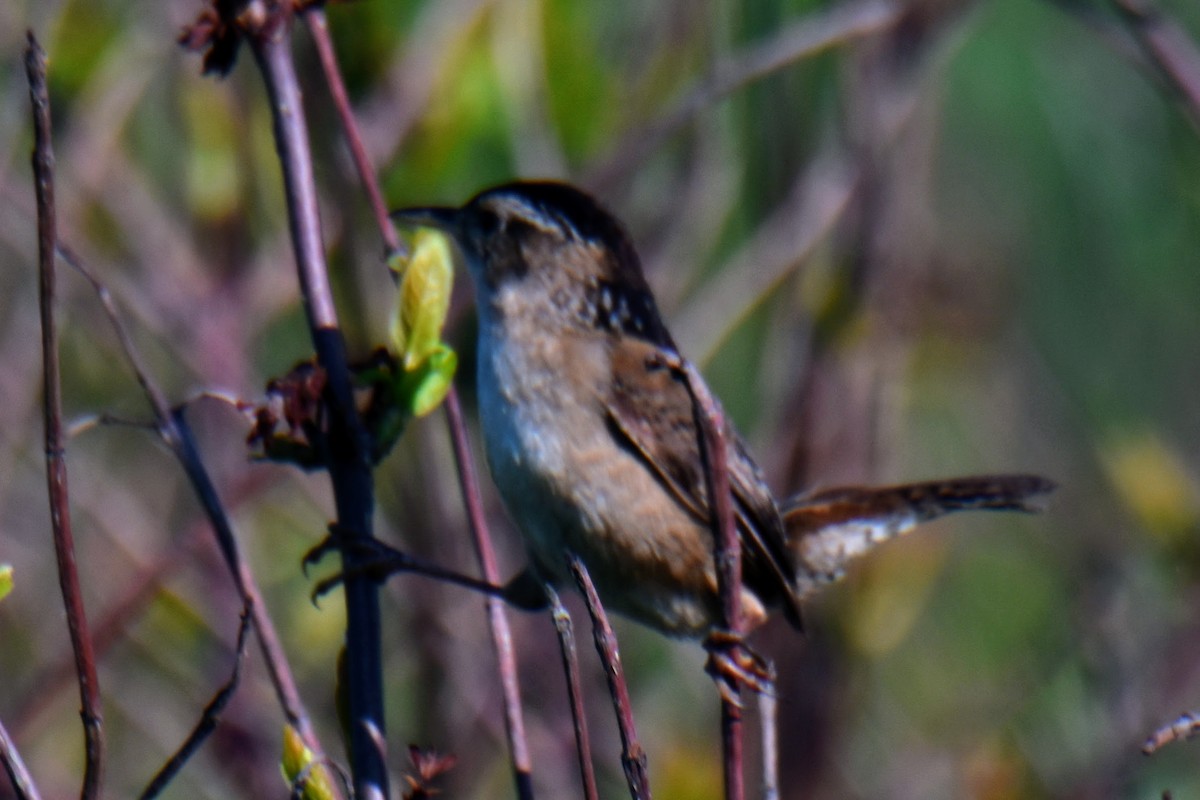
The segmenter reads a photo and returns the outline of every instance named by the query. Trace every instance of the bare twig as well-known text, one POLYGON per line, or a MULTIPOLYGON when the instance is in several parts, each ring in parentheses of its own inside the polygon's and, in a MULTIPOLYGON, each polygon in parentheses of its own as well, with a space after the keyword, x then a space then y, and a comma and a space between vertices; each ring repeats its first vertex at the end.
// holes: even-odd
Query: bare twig
POLYGON ((1171 722, 1156 729, 1146 740, 1143 745, 1142 752, 1146 755, 1151 755, 1164 746, 1173 742, 1184 741, 1191 738, 1200 733, 1200 713, 1194 712, 1187 712, 1171 722))
POLYGON ((108 288, 70 247, 60 244, 59 251, 64 260, 85 278, 96 293, 117 337, 119 345, 154 413, 157 432, 182 466, 210 523, 220 551, 234 581, 241 603, 249 609, 258 641, 278 700, 289 722, 298 732, 318 760, 324 759, 324 752, 300 695, 273 621, 261 597, 256 578, 241 555, 228 513, 198 452, 182 411, 168 406, 165 394, 149 374, 108 288))
POLYGON ((849 41, 878 32, 894 24, 904 12, 904 4, 885 0, 862 0, 856 3, 836 5, 831 10, 811 15, 782 31, 767 41, 715 65, 712 76, 685 92, 673 108, 651 124, 629 131, 609 150, 610 155, 585 171, 584 184, 600 193, 620 180, 666 139, 694 117, 720 100, 753 83, 798 61, 849 41))
POLYGON ((15 745, 4 726, 0 722, 0 760, 3 764, 12 786, 17 800, 40 800, 40 795, 15 745))
MULTIPOLYGON (((493 643, 497 656, 504 701, 506 728, 518 798, 525 800, 533 797, 532 776, 532 762, 525 733, 516 660, 509 623, 502 598, 489 596, 486 602, 493 643)), ((460 402, 456 391, 452 388, 445 400, 447 418, 463 493, 477 553, 486 582, 497 585, 500 579, 494 551, 484 515, 480 489, 470 454, 460 402)))
POLYGON ((323 250, 311 152, 303 109, 302 95, 292 59, 290 41, 291 5, 276 0, 260 4, 261 14, 247 34, 270 98, 276 145, 282 169, 289 224, 306 314, 318 362, 327 373, 326 402, 329 414, 329 432, 323 445, 334 493, 339 529, 343 534, 342 561, 346 573, 345 592, 347 618, 346 695, 350 726, 350 756, 357 796, 370 799, 388 797, 388 779, 385 761, 380 607, 377 582, 357 568, 365 557, 354 541, 372 541, 373 494, 369 438, 355 406, 344 340, 339 329, 323 250))
POLYGON ((571 708, 585 800, 597 800, 598 793, 591 753, 590 737, 583 700, 579 664, 571 619, 557 592, 547 585, 546 590, 550 599, 552 615, 560 647, 568 688, 568 695, 571 708))
MULTIPOLYGON (((741 548, 733 517, 732 497, 729 487, 724 414, 697 370, 690 362, 683 361, 681 368, 693 402, 711 510, 710 523, 714 539, 718 586, 722 602, 723 627, 733 638, 734 660, 739 661, 735 652, 742 647, 737 640, 744 631, 741 602, 742 590, 741 548)), ((734 679, 729 685, 729 693, 722 692, 721 720, 724 761, 725 800, 741 800, 745 797, 743 759, 741 688, 734 679)))
POLYGON ((201 718, 180 747, 167 761, 139 796, 144 800, 158 796, 214 730, 219 720, 219 716, 234 694, 239 683, 246 649, 246 636, 251 624, 250 608, 246 607, 241 613, 237 637, 234 663, 229 677, 202 711, 201 718))
POLYGON ((597 592, 585 565, 576 555, 567 552, 566 557, 575 580, 583 596, 591 618, 595 645, 600 657, 609 686, 615 708, 622 745, 622 764, 633 800, 648 800, 651 796, 648 774, 646 754, 638 739, 632 713, 632 706, 624 676, 617 641, 597 592))
MULTIPOLYGON (((762 756, 762 800, 779 800, 778 763, 777 699, 774 692, 759 692, 758 698, 762 756)), ((776 679, 774 665, 769 662, 767 679, 773 686, 776 679)))
POLYGON ((338 112, 356 170, 369 201, 377 225, 389 251, 395 251, 400 247, 400 241, 389 219, 387 207, 350 104, 349 98, 329 33, 328 22, 322 6, 313 5, 304 10, 303 15, 313 39, 332 99, 338 112))
POLYGON ((57 332, 54 313, 56 281, 56 245, 57 239, 49 97, 46 84, 45 53, 30 30, 27 35, 26 69, 33 109, 35 140, 32 162, 37 197, 41 317, 44 384, 45 451, 49 500, 60 586, 63 596, 81 696, 86 756, 82 793, 83 798, 98 797, 103 780, 105 749, 100 694, 92 640, 88 628, 75 557, 65 459, 57 332))
MULTIPOLYGON (((325 76, 346 137, 356 170, 367 194, 379 231, 388 251, 397 251, 402 245, 389 218, 387 208, 348 98, 328 29, 326 16, 320 6, 312 6, 303 13, 315 42, 325 76)), ((497 656, 505 708, 506 728, 518 798, 532 798, 531 760, 526 739, 515 656, 510 629, 502 600, 491 595, 486 601, 490 627, 497 656)), ((445 400, 448 427, 453 445, 460 483, 484 580, 493 585, 499 584, 500 577, 482 503, 481 493, 472 460, 457 389, 452 386, 445 400)))
POLYGON ((250 616, 277 699, 288 721, 300 734, 316 760, 323 760, 325 755, 298 690, 291 668, 272 619, 261 596, 256 579, 247 562, 241 557, 229 517, 195 447, 190 428, 183 417, 182 409, 176 409, 168 419, 178 441, 172 448, 184 468, 211 524, 225 563, 232 576, 250 616))

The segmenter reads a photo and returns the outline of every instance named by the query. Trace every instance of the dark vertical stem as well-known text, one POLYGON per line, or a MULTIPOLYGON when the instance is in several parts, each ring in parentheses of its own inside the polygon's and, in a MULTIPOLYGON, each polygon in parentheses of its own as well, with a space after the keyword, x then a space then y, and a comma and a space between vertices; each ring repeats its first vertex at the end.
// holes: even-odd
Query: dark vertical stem
POLYGON ((26 68, 33 110, 35 141, 32 162, 37 200, 40 286, 39 296, 42 332, 46 471, 52 524, 60 587, 63 596, 81 696, 86 758, 81 797, 98 798, 103 779, 105 750, 101 704, 93 645, 87 624, 77 568, 71 523, 62 420, 62 401, 58 354, 58 341, 54 310, 56 286, 56 214, 53 179, 54 159, 51 138, 50 108, 46 82, 45 54, 31 31, 27 35, 26 68))
POLYGON ((591 753, 590 737, 583 700, 580 672, 572 621, 557 592, 552 587, 546 587, 550 598, 552 615, 559 642, 568 688, 568 695, 571 708, 585 800, 598 800, 598 793, 591 753))
POLYGON ((310 146, 304 119, 302 97, 290 50, 290 10, 274 3, 262 28, 249 38, 264 79, 271 104, 277 150, 281 164, 291 232, 305 308, 317 358, 327 375, 326 402, 330 419, 324 453, 334 492, 338 528, 345 545, 342 550, 347 617, 346 694, 350 723, 350 756, 356 796, 363 798, 388 797, 388 780, 385 761, 380 608, 377 583, 360 568, 367 548, 356 547, 353 540, 372 538, 373 490, 368 437, 354 405, 344 341, 339 330, 322 245, 310 146))
MULTIPOLYGON (((723 413, 696 369, 689 361, 682 364, 684 376, 695 405, 701 452, 712 510, 711 523, 714 539, 719 592, 722 600, 723 625, 735 638, 743 633, 741 598, 742 577, 740 544, 734 522, 727 468, 727 449, 724 436, 726 429, 723 413)), ((741 688, 731 681, 729 695, 722 694, 721 721, 724 761, 725 800, 744 800, 742 710, 739 700, 741 688)), ((732 647, 737 650, 741 645, 735 642, 732 647)))
MULTIPOLYGON (((339 115, 356 170, 366 192, 381 235, 389 251, 397 251, 401 243, 390 220, 374 169, 369 160, 348 96, 329 34, 327 19, 321 6, 310 6, 303 14, 313 38, 332 98, 339 115)), ((528 800, 533 797, 531 759, 526 738, 515 656, 509 624, 502 600, 490 596, 486 602, 490 628, 497 657, 504 701, 506 728, 518 798, 528 800)), ((455 388, 451 387, 445 401, 448 426, 453 445, 458 473, 478 557, 485 581, 494 585, 499 583, 500 577, 482 503, 482 498, 471 455, 459 398, 455 388)))
POLYGON ((576 582, 583 596, 591 618, 595 645, 601 659, 615 708, 622 745, 622 764, 633 800, 647 800, 651 797, 646 754, 638 739, 632 713, 632 706, 624 676, 617 641, 597 592, 585 565, 574 554, 566 553, 569 564, 576 582))

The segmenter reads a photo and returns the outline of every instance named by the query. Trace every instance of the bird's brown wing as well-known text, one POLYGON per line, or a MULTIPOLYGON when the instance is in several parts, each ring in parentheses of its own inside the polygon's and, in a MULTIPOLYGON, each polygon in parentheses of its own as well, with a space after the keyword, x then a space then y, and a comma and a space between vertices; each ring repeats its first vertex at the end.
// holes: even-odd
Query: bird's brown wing
POLYGON ((954 479, 896 486, 870 488, 850 487, 827 490, 811 495, 792 498, 781 509, 788 540, 793 548, 797 568, 796 589, 801 598, 842 577, 849 563, 882 542, 908 532, 918 524, 952 512, 964 510, 1006 510, 1032 512, 1039 510, 1036 501, 1053 490, 1056 484, 1044 478, 1030 475, 997 475, 954 479))
MULTIPOLYGON (((674 499, 702 525, 708 525, 710 516, 707 483, 701 464, 693 404, 683 377, 669 366, 679 358, 646 341, 625 337, 613 349, 613 378, 611 390, 603 400, 607 417, 615 436, 636 455, 674 499)), ((744 570, 747 584, 767 602, 782 602, 789 619, 799 626, 799 609, 792 586, 794 572, 779 513, 766 482, 735 431, 727 423, 725 432, 729 479, 743 551, 744 570)))

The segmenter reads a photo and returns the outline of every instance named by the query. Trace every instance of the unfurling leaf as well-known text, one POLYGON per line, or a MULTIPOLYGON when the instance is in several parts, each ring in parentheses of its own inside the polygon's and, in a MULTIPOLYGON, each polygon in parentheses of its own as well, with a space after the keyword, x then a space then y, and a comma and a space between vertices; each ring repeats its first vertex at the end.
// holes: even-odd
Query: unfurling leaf
POLYGON ((402 396, 407 398, 411 415, 418 417, 424 416, 434 410, 443 400, 451 387, 457 364, 457 354, 446 345, 439 345, 437 349, 430 353, 415 369, 405 372, 402 378, 402 396))
POLYGON ((303 787, 300 796, 303 800, 333 800, 336 796, 331 785, 329 772, 326 766, 316 761, 313 752, 305 745, 301 736, 291 725, 286 725, 284 731, 281 769, 290 790, 299 783, 303 787))
POLYGON ((411 254, 405 263, 391 265, 399 276, 399 285, 391 322, 390 337, 405 370, 412 370, 437 349, 444 346, 441 341, 441 333, 448 310, 453 282, 453 265, 449 240, 441 232, 429 229, 419 229, 414 236, 411 254))
POLYGON ((406 258, 394 258, 389 265, 400 277, 390 327, 390 336, 398 366, 393 379, 395 404, 400 412, 398 419, 389 424, 384 438, 398 436, 408 418, 424 416, 432 411, 442 402, 450 388, 457 365, 457 355, 441 338, 453 285, 453 266, 450 241, 442 232, 422 228, 415 233, 410 255, 406 258))

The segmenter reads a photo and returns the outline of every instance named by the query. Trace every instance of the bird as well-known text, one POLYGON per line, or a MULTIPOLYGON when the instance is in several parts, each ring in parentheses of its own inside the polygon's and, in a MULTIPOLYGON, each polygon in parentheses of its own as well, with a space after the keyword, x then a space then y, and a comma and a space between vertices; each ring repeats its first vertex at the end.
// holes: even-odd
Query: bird
MULTIPOLYGON (((618 219, 583 189, 558 181, 517 181, 482 190, 461 206, 407 207, 391 214, 397 224, 439 229, 452 241, 474 287, 478 320, 477 373, 478 410, 487 462, 500 497, 525 544, 529 565, 505 586, 504 596, 526 609, 545 606, 549 588, 572 584, 571 558, 584 563, 604 607, 674 637, 703 640, 721 631, 723 618, 710 520, 711 506, 692 393, 678 368, 682 356, 663 320, 629 234, 618 219)), ((745 631, 754 630, 777 608, 792 626, 802 630, 801 602, 844 574, 849 563, 879 543, 943 513, 973 509, 1032 511, 1055 484, 1037 475, 995 475, 872 488, 846 487, 776 499, 740 434, 727 421, 723 435, 735 524, 742 556, 743 578, 739 603, 745 631)))

